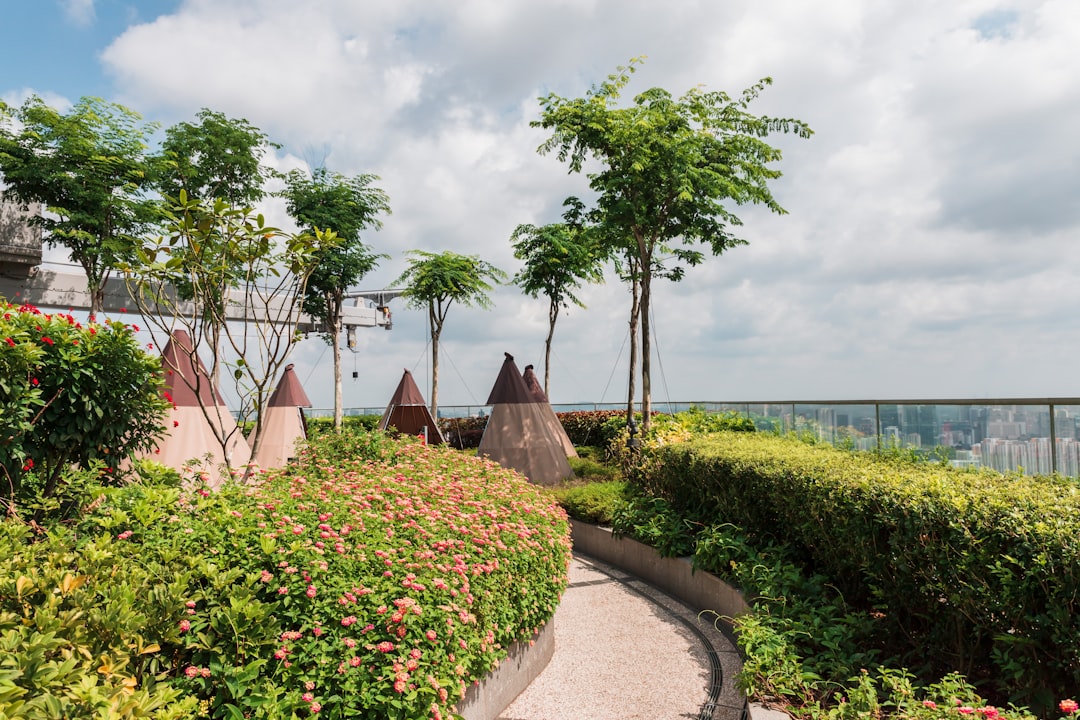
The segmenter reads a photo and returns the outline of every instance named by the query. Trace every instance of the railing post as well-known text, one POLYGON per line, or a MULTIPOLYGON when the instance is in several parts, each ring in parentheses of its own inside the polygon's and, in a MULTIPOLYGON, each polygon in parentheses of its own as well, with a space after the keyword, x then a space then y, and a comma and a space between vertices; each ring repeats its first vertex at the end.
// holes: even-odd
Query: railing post
POLYGON ((875 425, 876 429, 877 449, 880 456, 882 449, 882 432, 880 416, 880 403, 875 401, 875 425))
POLYGON ((1057 473, 1057 459, 1056 436, 1056 426, 1055 407, 1052 401, 1049 404, 1050 419, 1049 430, 1050 428, 1051 458, 1051 473, 1057 473))

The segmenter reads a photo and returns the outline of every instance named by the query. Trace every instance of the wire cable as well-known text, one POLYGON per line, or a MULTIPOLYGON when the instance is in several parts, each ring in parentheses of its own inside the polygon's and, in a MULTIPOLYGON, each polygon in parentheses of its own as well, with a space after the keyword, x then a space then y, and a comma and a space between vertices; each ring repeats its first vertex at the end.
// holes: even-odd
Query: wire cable
POLYGON ((623 342, 606 384, 605 385, 599 402, 603 404, 606 394, 622 356, 624 350, 630 333, 628 327, 625 335, 624 336, 623 342))
POLYGON ((650 305, 650 317, 652 321, 651 326, 653 341, 655 348, 656 359, 660 370, 661 379, 664 389, 665 396, 667 399, 666 406, 667 404, 669 414, 674 414, 671 398, 663 366, 658 333, 655 328, 657 327, 653 308, 650 305))

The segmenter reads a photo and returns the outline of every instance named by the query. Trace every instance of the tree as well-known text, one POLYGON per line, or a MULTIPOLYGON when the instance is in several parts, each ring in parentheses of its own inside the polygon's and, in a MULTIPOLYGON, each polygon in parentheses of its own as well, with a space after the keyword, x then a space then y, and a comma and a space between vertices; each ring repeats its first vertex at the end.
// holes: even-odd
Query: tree
POLYGON ((286 188, 281 194, 286 198, 288 211, 298 224, 313 233, 318 229, 332 229, 339 238, 339 244, 321 250, 316 257, 316 267, 309 278, 303 304, 304 311, 322 322, 325 329, 324 337, 332 347, 334 367, 334 428, 340 430, 342 422, 342 399, 340 339, 342 312, 346 291, 377 266, 379 261, 390 256, 375 253, 359 239, 361 231, 369 227, 380 228, 382 223, 376 218, 379 213, 390 214, 389 199, 385 192, 371 185, 378 176, 365 174, 350 178, 318 167, 310 178, 303 171, 293 170, 286 178, 286 188))
POLYGON ((155 184, 163 196, 177 198, 181 189, 185 190, 189 199, 213 200, 222 199, 238 207, 252 206, 265 196, 264 183, 274 173, 260 163, 268 148, 280 148, 260 130, 243 119, 230 119, 222 113, 203 108, 197 115, 198 124, 182 122, 166 129, 155 184))
POLYGON ((543 293, 549 300, 548 314, 549 328, 545 343, 544 392, 549 396, 551 344, 560 309, 572 303, 580 307, 586 307, 574 293, 584 282, 597 283, 603 280, 602 262, 604 258, 601 249, 593 239, 582 221, 584 203, 573 197, 565 200, 564 222, 537 227, 530 224, 518 225, 511 237, 515 257, 525 262, 524 267, 512 279, 525 293, 534 298, 543 293))
POLYGON ((551 136, 537 149, 542 155, 555 151, 559 160, 569 163, 569 172, 582 172, 586 159, 596 159, 600 168, 588 174, 589 186, 599 195, 590 219, 609 230, 608 236, 630 239, 639 263, 643 425, 647 431, 651 406, 650 359, 650 315, 651 287, 657 256, 666 252, 693 266, 705 258, 695 245, 704 245, 714 256, 746 241, 732 234, 731 228, 743 223, 725 204, 761 204, 780 215, 786 212, 773 197, 768 184, 782 174, 770 165, 781 159, 781 151, 763 140, 773 132, 792 133, 804 138, 812 134, 808 126, 799 120, 752 115, 747 108, 772 80, 765 78, 733 98, 723 92, 692 89, 677 100, 663 88, 652 88, 636 96, 629 107, 615 107, 639 60, 633 60, 583 97, 569 100, 552 93, 541 99, 542 117, 531 125, 553 131, 551 136))
MULTIPOLYGON (((230 368, 239 400, 238 412, 241 418, 256 417, 251 443, 251 454, 255 457, 261 445, 265 404, 297 338, 296 328, 308 277, 314 269, 320 252, 337 242, 333 231, 292 234, 266 225, 261 215, 253 216, 247 208, 236 208, 219 199, 210 204, 190 198, 181 190, 179 198, 166 208, 166 235, 149 239, 139 253, 139 261, 126 268, 129 289, 158 344, 178 328, 186 331, 192 343, 184 349, 196 367, 200 349, 209 346, 214 352, 209 377, 218 378, 221 364, 230 368), (179 297, 176 288, 182 284, 189 290, 190 300, 179 297), (228 349, 231 359, 226 361, 216 351, 221 343, 228 349), (245 316, 250 322, 228 322, 228 316, 245 316)), ((195 394, 227 459, 234 424, 224 422, 222 405, 207 406, 198 387, 201 378, 181 378, 195 394)))
POLYGON ((112 270, 132 258, 136 238, 156 217, 156 203, 144 195, 152 167, 146 153, 146 139, 157 125, 141 123, 141 116, 127 108, 95 98, 83 98, 66 114, 62 114, 34 96, 13 112, 0 102, 0 169, 9 194, 22 204, 41 202, 48 212, 31 220, 42 227, 48 244, 66 247, 86 273, 93 313, 103 309, 104 288, 112 270))
POLYGON ((394 283, 407 285, 403 294, 411 308, 427 309, 432 347, 432 368, 431 413, 437 418, 438 398, 439 342, 449 308, 455 301, 467 306, 476 306, 487 309, 493 306, 488 294, 493 288, 489 281, 497 283, 505 280, 507 276, 503 271, 476 256, 467 256, 448 251, 437 253, 415 250, 410 252, 409 266, 394 283))

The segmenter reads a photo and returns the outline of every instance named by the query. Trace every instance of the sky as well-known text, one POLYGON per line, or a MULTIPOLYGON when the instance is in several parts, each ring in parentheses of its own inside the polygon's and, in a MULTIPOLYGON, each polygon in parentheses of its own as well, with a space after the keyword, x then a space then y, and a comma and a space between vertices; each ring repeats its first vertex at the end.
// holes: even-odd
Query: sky
MULTIPOLYGON (((0 99, 15 105, 34 93, 60 108, 90 94, 121 103, 164 127, 191 119, 203 107, 246 119, 283 146, 268 158, 278 170, 324 165, 344 174, 375 173, 394 213, 363 240, 390 258, 362 281, 360 290, 389 288, 405 267, 409 249, 477 254, 512 275, 520 268, 508 240, 517 224, 557 222, 565 196, 589 197, 586 178, 536 150, 548 135, 531 126, 547 93, 578 98, 631 58, 646 56, 626 94, 661 86, 678 97, 695 86, 735 94, 767 75, 774 82, 750 108, 754 113, 803 119, 815 132, 810 140, 772 136, 784 154, 772 192, 787 214, 736 206, 746 244, 689 270, 683 280, 654 286, 653 402, 1052 397, 1080 397, 1074 364, 1080 356, 1080 289, 1076 243, 1080 233, 1080 6, 1075 0, 734 1, 560 0, 361 3, 349 0, 0 0, 0 99)), ((440 406, 484 403, 506 352, 542 371, 548 304, 507 285, 493 292, 494 309, 451 308, 441 344, 440 406)), ((609 270, 606 283, 582 290, 585 307, 564 311, 555 330, 550 397, 553 403, 619 402, 625 399, 630 292, 609 270)), ((360 329, 356 353, 344 356, 345 407, 384 407, 406 367, 427 395, 430 378, 425 314, 394 300, 394 329, 360 329)), ((314 336, 296 346, 294 361, 316 408, 332 404, 328 347, 314 336)), ((262 208, 279 226, 289 222, 279 199, 262 208)))

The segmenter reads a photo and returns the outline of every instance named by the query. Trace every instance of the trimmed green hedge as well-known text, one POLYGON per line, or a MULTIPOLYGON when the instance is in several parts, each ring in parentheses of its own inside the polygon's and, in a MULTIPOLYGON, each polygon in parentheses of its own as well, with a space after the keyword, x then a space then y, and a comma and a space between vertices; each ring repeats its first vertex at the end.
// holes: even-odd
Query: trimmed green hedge
POLYGON ((902 659, 910 668, 931 673, 959 670, 976 683, 1023 704, 1048 707, 1055 697, 1069 696, 1080 683, 1080 486, 1060 478, 1029 478, 950 470, 941 466, 900 464, 762 434, 724 433, 656 449, 656 461, 641 479, 647 490, 669 500, 681 513, 741 527, 760 542, 781 542, 802 557, 807 566, 828 575, 848 600, 878 612, 894 643, 903 641, 909 650, 902 659))

